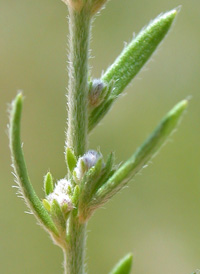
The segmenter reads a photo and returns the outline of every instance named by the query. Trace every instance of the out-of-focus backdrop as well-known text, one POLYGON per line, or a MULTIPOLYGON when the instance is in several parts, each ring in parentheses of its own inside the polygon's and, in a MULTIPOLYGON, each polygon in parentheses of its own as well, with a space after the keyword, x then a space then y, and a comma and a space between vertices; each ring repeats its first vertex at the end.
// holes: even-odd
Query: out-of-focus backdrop
MULTIPOLYGON (((124 47, 124 43, 131 40, 134 32, 138 33, 148 22, 162 12, 169 10, 181 4, 182 8, 173 29, 150 61, 126 91, 126 96, 122 96, 114 106, 112 110, 90 136, 89 147, 93 149, 100 148, 105 157, 110 151, 115 151, 117 164, 128 158, 154 128, 163 115, 181 99, 191 96, 189 109, 178 130, 149 166, 138 176, 119 194, 102 209, 97 212, 89 223, 88 230, 87 250, 88 272, 92 274, 106 274, 120 258, 130 251, 134 253, 134 264, 133 273, 147 274, 189 274, 200 266, 200 74, 200 0, 122 0, 111 0, 94 22, 91 46, 92 50, 90 63, 93 77, 98 77, 114 60, 124 47)), ((11 172, 7 133, 8 113, 8 105, 19 90, 23 90, 25 97, 22 122, 22 136, 27 164, 32 182, 39 196, 43 198, 43 176, 50 169, 55 179, 63 178, 66 173, 63 150, 66 125, 66 103, 67 71, 66 66, 67 54, 66 50, 68 27, 66 6, 60 0, 16 0, 0 0, 0 164, 0 273, 5 274, 49 274, 62 273, 61 263, 63 258, 61 250, 52 244, 46 233, 37 225, 34 217, 23 213, 27 210, 22 201, 16 196, 11 172)))

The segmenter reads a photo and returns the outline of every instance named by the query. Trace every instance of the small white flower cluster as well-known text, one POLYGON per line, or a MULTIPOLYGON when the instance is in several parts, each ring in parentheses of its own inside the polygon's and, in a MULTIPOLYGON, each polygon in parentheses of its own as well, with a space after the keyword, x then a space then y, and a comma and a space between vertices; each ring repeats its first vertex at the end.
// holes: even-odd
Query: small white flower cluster
POLYGON ((78 159, 77 165, 74 171, 75 171, 76 176, 78 180, 81 180, 85 172, 87 172, 91 167, 95 166, 95 165, 99 159, 100 158, 103 156, 98 152, 94 150, 89 150, 88 152, 83 155, 83 156, 78 159), (84 167, 83 165, 84 163, 84 167))
POLYGON ((71 183, 67 180, 66 179, 62 179, 58 181, 55 187, 53 192, 46 197, 50 204, 52 204, 53 200, 56 200, 60 206, 61 207, 68 205, 67 206, 67 211, 69 211, 73 209, 74 207, 72 203, 71 198, 69 194, 70 194, 71 187, 71 183))

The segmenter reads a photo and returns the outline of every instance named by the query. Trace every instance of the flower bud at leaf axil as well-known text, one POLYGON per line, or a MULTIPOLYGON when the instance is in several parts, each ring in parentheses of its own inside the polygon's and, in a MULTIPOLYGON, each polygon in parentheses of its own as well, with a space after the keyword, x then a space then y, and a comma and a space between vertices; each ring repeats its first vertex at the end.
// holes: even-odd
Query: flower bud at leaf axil
POLYGON ((96 14, 103 6, 107 1, 108 0, 62 0, 65 4, 74 9, 74 10, 79 12, 84 8, 92 15, 96 14))
POLYGON ((84 4, 84 1, 82 0, 62 0, 65 4, 77 11, 79 11, 83 8, 84 4))
MULTIPOLYGON (((66 208, 67 211, 71 211, 74 207, 71 198, 70 193, 71 195, 70 191, 72 187, 70 182, 69 181, 65 179, 62 179, 58 181, 55 187, 53 192, 47 196, 46 195, 46 200, 48 201, 51 206, 54 200, 56 200, 60 207, 65 211, 66 208)), ((65 213, 67 212, 63 212, 65 213)))
POLYGON ((91 82, 89 92, 89 107, 92 108, 99 106, 105 97, 107 93, 107 87, 103 81, 99 79, 95 79, 91 82))
POLYGON ((76 168, 74 170, 74 174, 75 180, 76 180, 80 181, 83 177, 86 172, 94 166, 95 166, 99 159, 102 159, 102 154, 94 150, 90 150, 81 157, 78 160, 76 168))

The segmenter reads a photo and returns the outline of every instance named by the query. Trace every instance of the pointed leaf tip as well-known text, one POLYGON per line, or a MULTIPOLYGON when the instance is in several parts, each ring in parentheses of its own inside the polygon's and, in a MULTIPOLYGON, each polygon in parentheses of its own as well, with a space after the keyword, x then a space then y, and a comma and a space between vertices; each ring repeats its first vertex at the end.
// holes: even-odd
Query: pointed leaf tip
POLYGON ((178 125, 186 109, 188 104, 188 100, 183 100, 174 106, 164 117, 150 136, 146 140, 127 161, 115 172, 101 188, 99 188, 93 199, 93 206, 97 206, 95 209, 107 202, 110 198, 125 186, 131 178, 132 178, 156 155, 159 150, 166 142, 169 137, 174 131, 178 125))
POLYGON ((16 122, 20 123, 21 114, 22 110, 23 101, 23 97, 22 93, 18 93, 14 99, 11 103, 11 118, 10 116, 11 121, 10 121, 11 123, 15 122, 16 124, 16 122))
POLYGON ((183 100, 176 105, 175 105, 173 109, 171 109, 161 122, 161 124, 163 128, 163 131, 162 129, 163 136, 166 136, 171 134, 178 124, 182 116, 182 115, 185 111, 188 105, 188 101, 187 100, 183 100))
POLYGON ((184 112, 188 105, 188 100, 185 99, 183 100, 178 103, 175 106, 169 113, 173 114, 171 115, 175 114, 179 114, 177 115, 179 116, 184 112))
POLYGON ((177 14, 181 11, 182 7, 182 5, 180 5, 175 8, 175 9, 177 13, 177 14))
POLYGON ((150 22, 150 23, 147 27, 143 28, 141 32, 128 44, 110 67, 106 71, 102 76, 101 80, 107 85, 108 90, 112 84, 112 90, 110 95, 108 99, 103 101, 101 105, 94 110, 92 112, 89 117, 89 131, 93 129, 107 113, 115 101, 133 79, 140 71, 156 50, 160 44, 163 40, 170 29, 173 22, 180 8, 176 8, 167 12, 163 13, 150 22))
POLYGON ((10 121, 9 135, 10 143, 10 147, 12 158, 13 167, 16 174, 18 178, 18 184, 19 182, 21 192, 28 206, 32 211, 35 215, 38 220, 52 233, 52 232, 56 235, 58 235, 58 231, 44 206, 35 192, 33 187, 30 181, 27 170, 21 143, 20 133, 21 115, 22 114, 23 96, 20 92, 15 98, 11 104, 10 121))
POLYGON ((19 92, 16 97, 17 102, 18 100, 22 100, 23 99, 23 95, 22 92, 19 92))
POLYGON ((136 75, 148 60, 155 51, 160 43, 164 38, 169 30, 176 16, 178 11, 176 8, 167 12, 161 14, 153 20, 151 21, 149 25, 142 30, 125 48, 119 56, 111 66, 110 66, 102 77, 102 79, 105 83, 109 83, 111 80, 115 82, 112 94, 119 95, 136 75), (117 80, 120 79, 120 81, 117 80))
POLYGON ((163 19, 166 18, 171 18, 173 20, 177 14, 179 10, 178 8, 175 8, 163 14, 163 19))
POLYGON ((48 172, 45 177, 44 180, 44 186, 45 194, 48 195, 53 192, 54 187, 53 182, 53 178, 50 172, 48 172))
POLYGON ((77 161, 76 157, 73 151, 68 146, 66 149, 65 159, 66 157, 66 163, 68 167, 70 172, 72 173, 75 167, 76 167, 77 161))
POLYGON ((130 274, 131 272, 133 257, 132 253, 128 254, 118 262, 118 263, 114 268, 109 274, 130 274))

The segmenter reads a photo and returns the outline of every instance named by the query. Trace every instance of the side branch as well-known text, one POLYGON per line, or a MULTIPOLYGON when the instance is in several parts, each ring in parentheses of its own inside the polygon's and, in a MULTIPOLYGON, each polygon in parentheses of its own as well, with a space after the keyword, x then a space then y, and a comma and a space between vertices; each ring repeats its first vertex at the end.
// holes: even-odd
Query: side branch
POLYGON ((84 8, 81 12, 77 12, 69 7, 69 10, 70 41, 69 42, 70 46, 69 51, 69 76, 68 99, 68 123, 67 140, 66 145, 71 148, 74 152, 77 157, 84 154, 86 149, 87 143, 87 137, 88 119, 87 115, 88 95, 88 69, 89 47, 90 25, 91 20, 90 16, 84 8))
POLYGON ((24 157, 22 147, 20 136, 20 125, 21 119, 22 105, 23 101, 22 94, 18 94, 14 101, 12 103, 12 107, 10 117, 10 123, 9 136, 11 153, 12 157, 12 161, 15 173, 17 177, 19 186, 23 196, 28 206, 33 212, 36 217, 39 221, 44 227, 46 229, 52 234, 52 232, 54 236, 58 236, 58 232, 51 218, 38 197, 35 192, 31 184, 28 174, 24 157))

